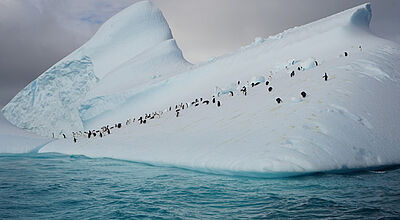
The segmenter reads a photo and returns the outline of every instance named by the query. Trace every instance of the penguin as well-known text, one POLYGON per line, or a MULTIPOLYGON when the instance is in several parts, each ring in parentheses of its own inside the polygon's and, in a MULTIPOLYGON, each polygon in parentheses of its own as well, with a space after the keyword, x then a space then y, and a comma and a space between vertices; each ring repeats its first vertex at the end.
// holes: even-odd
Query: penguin
POLYGON ((77 139, 74 137, 73 139, 75 144, 77 141, 77 139))
POLYGON ((88 133, 88 138, 90 138, 92 134, 92 132, 90 130, 88 133))
POLYGON ((266 84, 267 87, 269 85, 269 81, 266 81, 265 85, 266 84))
POLYGON ((257 82, 253 85, 256 86, 260 84, 260 82, 257 82))
POLYGON ((96 138, 96 132, 93 130, 92 134, 94 138, 95 136, 96 138))
POLYGON ((290 77, 294 77, 295 75, 294 69, 290 74, 290 77))
POLYGON ((197 101, 195 104, 196 108, 199 104, 197 101))
POLYGON ((179 111, 176 112, 176 117, 179 117, 179 111))
POLYGON ((209 103, 208 99, 207 101, 206 99, 204 102, 203 100, 203 104, 204 104, 208 105, 209 103))
POLYGON ((318 66, 318 63, 315 59, 315 65, 318 66))
POLYGON ((276 98, 276 101, 279 105, 282 101, 281 98, 277 97, 279 98, 276 98))
POLYGON ((143 120, 143 124, 146 124, 146 120, 143 120))
POLYGON ((348 53, 346 52, 344 52, 344 56, 347 57, 348 55, 348 53))
POLYGON ((110 134, 111 133, 109 128, 107 128, 107 134, 110 134))
POLYGON ((252 81, 251 86, 252 87, 256 86, 255 85, 252 81))
POLYGON ((233 91, 229 91, 230 96, 233 96, 234 95, 233 91))
POLYGON ((241 90, 246 97, 247 94, 247 90, 245 86, 243 86, 241 90))
POLYGON ((301 69, 300 67, 297 68, 299 72, 301 69))
POLYGON ((203 98, 200 98, 200 102, 204 101, 203 100, 203 98))
POLYGON ((307 94, 305 93, 307 92, 302 91, 301 94, 302 97, 305 98, 307 94))
POLYGON ((64 134, 62 134, 64 139, 66 138, 66 135, 64 134))
POLYGON ((274 89, 271 87, 269 87, 268 90, 270 92, 274 89))
POLYGON ((240 81, 237 81, 237 84, 240 85, 240 81))
POLYGON ((216 102, 215 97, 215 96, 213 96, 212 103, 215 104, 215 100, 216 102))
POLYGON ((327 73, 325 72, 324 76, 323 77, 326 82, 328 78, 328 77, 327 73))
POLYGON ((217 101, 217 107, 220 107, 221 105, 220 101, 217 101))
POLYGON ((54 133, 53 132, 52 134, 53 140, 55 137, 54 133))
POLYGON ((362 48, 360 44, 359 48, 361 52, 362 50, 362 48))
POLYGON ((100 138, 104 137, 103 136, 102 132, 99 133, 100 138))

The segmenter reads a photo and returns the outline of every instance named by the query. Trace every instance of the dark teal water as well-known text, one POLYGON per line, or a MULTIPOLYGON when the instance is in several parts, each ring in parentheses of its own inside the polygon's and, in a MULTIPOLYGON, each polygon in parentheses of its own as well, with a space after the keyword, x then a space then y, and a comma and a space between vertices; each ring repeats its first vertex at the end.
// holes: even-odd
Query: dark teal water
POLYGON ((82 157, 51 154, 23 154, 19 155, 0 155, 0 219, 122 219, 132 218, 183 219, 209 219, 256 218, 281 218, 312 219, 316 218, 347 219, 361 218, 376 219, 385 217, 392 218, 400 218, 400 169, 395 169, 378 172, 367 171, 344 174, 320 174, 298 177, 272 179, 250 178, 207 174, 176 168, 159 167, 108 159, 93 159, 82 157))

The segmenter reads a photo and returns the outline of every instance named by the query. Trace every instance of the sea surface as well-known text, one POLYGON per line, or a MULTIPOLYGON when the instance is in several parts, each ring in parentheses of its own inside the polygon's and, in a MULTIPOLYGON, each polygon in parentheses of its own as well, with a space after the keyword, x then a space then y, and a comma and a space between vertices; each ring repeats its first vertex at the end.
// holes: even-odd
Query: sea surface
POLYGON ((318 218, 341 219, 363 219, 400 218, 400 171, 398 167, 377 171, 360 171, 343 174, 321 173, 305 176, 272 179, 217 175, 170 167, 161 167, 144 164, 108 159, 93 159, 81 156, 69 156, 57 154, 8 154, 0 156, 0 219, 136 219, 140 218, 169 219, 223 219, 252 218, 311 219, 318 218))

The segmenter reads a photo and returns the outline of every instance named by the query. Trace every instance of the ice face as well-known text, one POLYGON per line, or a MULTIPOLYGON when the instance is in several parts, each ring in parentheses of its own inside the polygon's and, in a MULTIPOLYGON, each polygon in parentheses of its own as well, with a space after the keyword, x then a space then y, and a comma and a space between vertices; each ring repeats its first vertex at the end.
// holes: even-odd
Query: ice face
POLYGON ((3 109, 4 116, 11 122, 17 126, 33 132, 47 136, 52 136, 53 133, 58 136, 64 133, 68 133, 72 132, 72 128, 83 128, 77 108, 80 104, 80 101, 91 88, 98 82, 98 78, 93 74, 93 65, 89 57, 83 57, 79 60, 65 61, 51 68, 32 82, 14 97, 3 109))

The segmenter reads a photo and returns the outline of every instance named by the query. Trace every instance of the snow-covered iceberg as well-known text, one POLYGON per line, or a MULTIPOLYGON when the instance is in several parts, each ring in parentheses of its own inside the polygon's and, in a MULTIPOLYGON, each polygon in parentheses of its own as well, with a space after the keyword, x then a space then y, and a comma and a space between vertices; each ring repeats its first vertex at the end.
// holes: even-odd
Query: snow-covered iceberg
MULTIPOLYGON (((232 53, 199 65, 192 65, 184 60, 161 13, 148 2, 140 2, 128 8, 108 21, 89 42, 52 68, 67 66, 68 60, 77 61, 86 60, 81 72, 86 77, 82 92, 70 99, 73 105, 62 109, 63 105, 32 105, 30 100, 50 99, 55 90, 48 89, 46 84, 34 90, 28 84, 28 93, 23 90, 3 110, 5 117, 16 125, 44 134, 57 130, 68 134, 68 138, 54 141, 41 148, 39 152, 56 152, 68 154, 81 154, 92 157, 107 157, 156 164, 176 166, 222 173, 239 173, 243 175, 268 175, 272 173, 301 173, 332 170, 355 169, 396 164, 400 164, 400 117, 396 114, 400 109, 400 46, 372 34, 369 29, 372 12, 368 3, 300 27, 296 27, 266 39, 258 39, 252 44, 232 53), (113 130, 111 135, 89 139, 81 137, 74 143, 67 132, 80 130, 98 129, 102 126, 123 122, 122 128, 113 130), (137 42, 144 47, 132 46, 133 56, 119 44, 128 24, 143 35, 125 41, 124 45, 137 42), (141 125, 136 122, 125 126, 125 121, 156 111, 163 111, 162 115, 141 125), (36 117, 30 111, 58 112, 48 125, 41 123, 42 117, 36 117), (213 95, 221 104, 220 108, 213 104, 190 105, 194 99, 211 100, 213 95), (177 116, 175 112, 167 109, 181 103, 188 104, 177 116), (124 19, 137 18, 147 18, 141 22, 129 22, 124 19), (248 88, 246 96, 240 91, 244 85, 248 88), (24 114, 29 114, 33 119, 26 120, 24 114), (278 97, 283 101, 280 105, 275 101, 278 97), (327 82, 322 78, 326 72, 328 76, 327 82), (295 76, 290 77, 291 71, 295 71, 295 76), (301 92, 307 93, 304 99, 301 92)), ((63 75, 61 70, 54 73, 56 78, 63 75)), ((57 87, 58 92, 64 90, 57 87)))
POLYGON ((59 136, 63 133, 71 133, 72 131, 83 130, 85 126, 83 122, 87 118, 88 112, 93 112, 97 113, 117 107, 118 102, 113 106, 110 102, 106 109, 100 107, 103 103, 92 104, 106 95, 110 95, 149 83, 153 83, 180 71, 187 69, 191 66, 183 57, 173 38, 169 27, 160 10, 152 5, 150 1, 142 1, 122 11, 104 23, 93 37, 84 45, 57 63, 22 90, 3 108, 2 112, 7 119, 18 127, 46 136, 59 136), (88 111, 87 105, 97 110, 88 111), (152 80, 154 75, 161 76, 156 80, 152 80))

